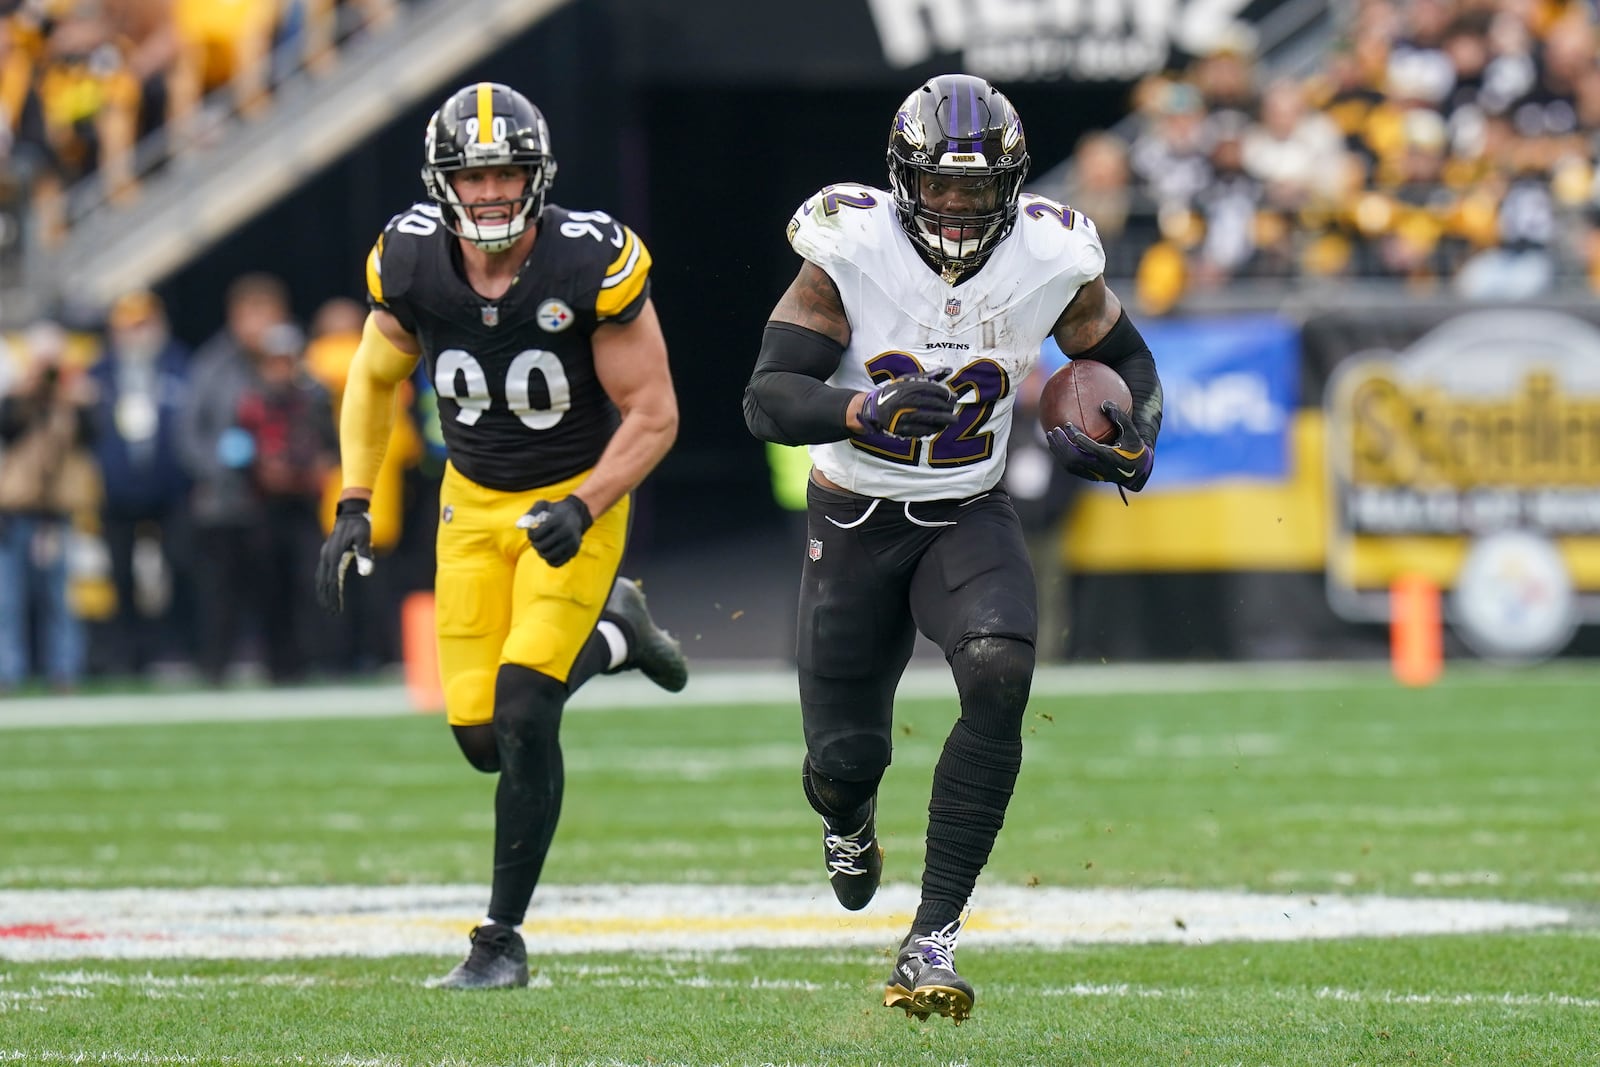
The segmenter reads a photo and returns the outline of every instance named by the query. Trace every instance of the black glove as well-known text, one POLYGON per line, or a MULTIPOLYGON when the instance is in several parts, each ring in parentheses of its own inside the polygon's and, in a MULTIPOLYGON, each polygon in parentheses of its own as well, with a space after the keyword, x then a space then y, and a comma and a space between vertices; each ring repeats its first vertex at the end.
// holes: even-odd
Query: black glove
POLYGON ((335 523, 321 550, 316 573, 316 591, 318 602, 330 614, 339 615, 343 609, 343 587, 346 570, 353 559, 357 566, 358 575, 367 577, 373 570, 369 501, 361 499, 344 499, 337 504, 335 523))
POLYGON ((586 504, 577 496, 569 496, 553 504, 540 499, 516 523, 517 527, 525 529, 531 545, 551 567, 562 567, 577 554, 583 535, 594 522, 586 504))
POLYGON ((889 380, 870 390, 857 417, 868 431, 904 438, 917 438, 934 434, 956 421, 957 394, 943 382, 952 372, 947 368, 935 372, 903 375, 889 380))
POLYGON ((1049 449, 1060 465, 1070 473, 1089 480, 1108 481, 1135 492, 1144 488, 1153 467, 1154 447, 1145 442, 1129 416, 1114 401, 1105 401, 1100 409, 1117 425, 1118 432, 1115 438, 1105 443, 1097 442, 1070 422, 1047 431, 1046 438, 1049 449))

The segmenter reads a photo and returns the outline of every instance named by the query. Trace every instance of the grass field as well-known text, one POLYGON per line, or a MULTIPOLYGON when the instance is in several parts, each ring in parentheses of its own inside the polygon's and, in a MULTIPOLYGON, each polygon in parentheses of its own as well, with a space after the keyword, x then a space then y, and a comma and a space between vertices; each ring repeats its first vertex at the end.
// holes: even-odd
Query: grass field
POLYGON ((338 717, 338 695, 279 693, 285 712, 327 717, 227 721, 228 696, 211 722, 84 725, 0 728, 0 1063, 416 1065, 737 1064, 1600 1064, 1600 700, 1600 671, 1566 665, 1505 674, 1458 668, 1431 690, 1400 690, 1373 673, 1144 672, 1074 689, 1070 673, 1041 688, 1030 709, 1023 776, 957 958, 979 993, 970 1022, 916 1021, 879 1006, 892 944, 915 896, 930 769, 954 711, 943 698, 901 701, 895 762, 883 786, 880 826, 887 855, 885 891, 853 929, 832 903, 821 872, 817 822, 798 793, 798 713, 764 686, 748 699, 696 700, 697 687, 657 707, 575 707, 562 729, 569 782, 563 819, 529 927, 536 977, 529 991, 451 996, 423 986, 456 960, 487 893, 492 780, 469 771, 437 716, 338 717), (697 907, 624 921, 564 910, 596 888, 653 901, 688 883, 697 907), (1525 919, 1459 933, 1406 935, 1407 924, 1494 906, 1525 919), (984 900, 1004 906, 1038 893, 1040 923, 1067 934, 1038 945, 984 900), (1156 900, 1127 921, 1050 910, 1156 900), (333 916, 270 887, 318 887, 344 903, 333 916), (1285 921, 1262 928, 1211 926, 1221 908, 1285 921), (733 916, 733 901, 769 899, 773 915, 733 916), (1351 928, 1318 927, 1317 914, 1353 916, 1351 928), (378 905, 417 897, 416 913, 378 905))

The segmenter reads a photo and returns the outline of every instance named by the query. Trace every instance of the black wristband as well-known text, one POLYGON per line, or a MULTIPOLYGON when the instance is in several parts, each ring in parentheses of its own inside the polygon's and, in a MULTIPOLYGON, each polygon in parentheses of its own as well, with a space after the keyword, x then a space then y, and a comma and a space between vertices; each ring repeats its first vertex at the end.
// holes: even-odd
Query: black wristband
POLYGON ((362 498, 346 498, 340 500, 336 507, 336 516, 342 516, 367 513, 370 509, 370 501, 362 498))

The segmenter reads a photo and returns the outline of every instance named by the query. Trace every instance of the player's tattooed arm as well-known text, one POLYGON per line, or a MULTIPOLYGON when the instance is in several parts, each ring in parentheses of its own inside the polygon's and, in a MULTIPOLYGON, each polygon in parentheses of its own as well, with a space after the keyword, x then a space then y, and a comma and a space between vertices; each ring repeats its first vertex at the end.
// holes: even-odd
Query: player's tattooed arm
POLYGON ((817 265, 807 260, 768 318, 773 321, 788 322, 820 333, 844 346, 848 345, 851 335, 850 327, 838 289, 827 273, 817 265))
POLYGON ((1103 277, 1097 277, 1081 287, 1053 326, 1052 335, 1064 354, 1079 355, 1094 347, 1109 334, 1122 314, 1122 305, 1114 293, 1106 286, 1103 277))
POLYGON ((825 381, 837 370, 851 335, 839 292, 826 272, 808 260, 773 310, 764 330, 761 350, 744 395, 743 407, 748 428, 759 439, 786 444, 805 444, 840 440, 860 430, 858 415, 864 394, 828 386, 825 381))
POLYGON ((1164 397, 1154 358, 1147 344, 1132 323, 1120 301, 1099 276, 1082 287, 1057 320, 1052 335, 1064 353, 1074 358, 1086 358, 1105 363, 1115 369, 1128 384, 1133 400, 1132 418, 1145 442, 1154 445, 1161 426, 1164 397))

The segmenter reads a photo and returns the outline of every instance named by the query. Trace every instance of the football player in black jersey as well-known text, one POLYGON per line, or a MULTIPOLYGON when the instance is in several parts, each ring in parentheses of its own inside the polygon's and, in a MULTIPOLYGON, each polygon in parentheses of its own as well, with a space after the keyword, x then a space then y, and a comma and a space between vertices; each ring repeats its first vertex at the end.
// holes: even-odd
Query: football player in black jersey
POLYGON ((319 597, 328 611, 342 610, 344 577, 352 561, 361 575, 372 569, 368 502, 390 433, 396 388, 422 359, 435 386, 448 456, 437 533, 436 626, 447 719, 467 760, 480 771, 498 773, 492 891, 485 921, 473 930, 471 952, 436 985, 460 989, 526 986, 529 976, 520 929, 557 824, 565 781, 557 731, 567 696, 595 673, 636 667, 669 692, 683 688, 688 669, 678 644, 652 621, 636 584, 617 575, 628 537, 631 494, 675 441, 678 414, 665 343, 649 293, 650 254, 636 233, 601 211, 570 211, 545 201, 557 169, 544 117, 523 95, 502 84, 476 83, 451 94, 427 124, 423 178, 429 199, 392 218, 366 260, 370 310, 342 404, 340 437, 345 480, 334 528, 324 546, 316 575, 319 597))

